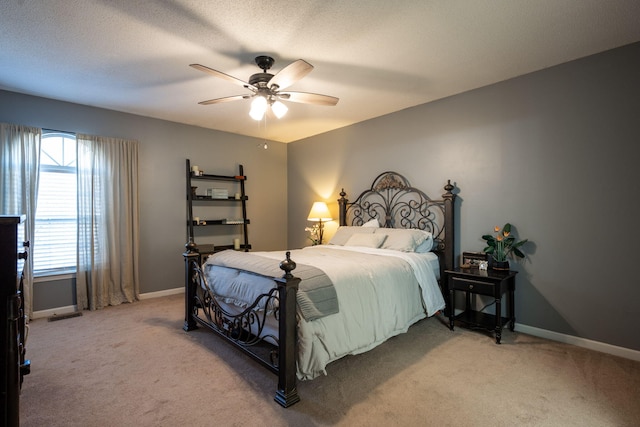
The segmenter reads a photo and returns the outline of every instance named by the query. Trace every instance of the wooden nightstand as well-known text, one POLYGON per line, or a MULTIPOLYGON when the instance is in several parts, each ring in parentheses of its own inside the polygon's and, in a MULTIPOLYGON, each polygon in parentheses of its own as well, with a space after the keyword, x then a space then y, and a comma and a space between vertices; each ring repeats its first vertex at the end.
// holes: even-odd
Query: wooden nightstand
POLYGON ((453 270, 446 270, 447 282, 450 295, 450 308, 449 313, 450 329, 454 330, 455 321, 459 321, 463 326, 473 329, 482 329, 495 333, 496 344, 500 344, 503 326, 510 322, 509 329, 513 332, 515 321, 514 303, 515 281, 516 271, 488 270, 480 270, 476 268, 457 268, 453 270), (495 298, 495 315, 476 311, 471 308, 471 294, 476 294, 488 296, 495 298), (455 316, 455 291, 464 291, 466 295, 464 311, 455 316), (507 317, 501 317, 502 308, 501 303, 504 293, 508 293, 507 304, 507 317))

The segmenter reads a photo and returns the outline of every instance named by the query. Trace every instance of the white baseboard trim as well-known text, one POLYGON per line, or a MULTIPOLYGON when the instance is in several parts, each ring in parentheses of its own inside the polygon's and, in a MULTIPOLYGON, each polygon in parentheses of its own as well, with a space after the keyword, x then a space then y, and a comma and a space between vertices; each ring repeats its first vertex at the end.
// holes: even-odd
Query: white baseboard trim
POLYGON ((637 361, 640 361, 640 351, 596 341, 542 329, 517 323, 515 325, 516 331, 543 338, 555 341, 573 345, 625 358, 637 361))
MULTIPOLYGON (((34 311, 31 319, 47 318, 51 316, 67 314, 76 312, 78 309, 77 305, 73 305, 69 306, 60 307, 38 311, 34 311)), ((144 293, 139 295, 140 300, 162 297, 171 295, 175 295, 184 293, 184 287, 179 287, 181 288, 177 288, 154 292, 144 293)))
POLYGON ((170 289, 161 291, 151 292, 140 294, 139 297, 140 300, 155 298, 167 296, 171 295, 182 294, 184 293, 184 287, 180 287, 178 288, 170 289))
POLYGON ((72 305, 50 309, 42 310, 33 312, 32 319, 47 318, 56 315, 60 315, 74 313, 79 310, 78 309, 77 305, 72 305))

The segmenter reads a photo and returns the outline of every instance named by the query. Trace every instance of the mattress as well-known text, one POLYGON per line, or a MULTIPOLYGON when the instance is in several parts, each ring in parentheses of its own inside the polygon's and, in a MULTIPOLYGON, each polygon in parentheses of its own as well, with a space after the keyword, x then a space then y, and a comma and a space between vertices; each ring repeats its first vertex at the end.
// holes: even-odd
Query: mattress
MULTIPOLYGON (((335 313, 309 322, 298 316, 298 350, 297 375, 299 379, 311 379, 326 373, 327 364, 347 355, 362 353, 377 346, 391 337, 407 331, 410 325, 443 309, 445 304, 437 281, 440 269, 437 256, 433 253, 407 253, 392 250, 328 245, 321 245, 290 251, 292 261, 301 264, 312 265, 324 271, 334 284, 338 299, 339 311, 335 313)), ((223 302, 239 310, 251 304, 258 295, 268 292, 275 284, 272 277, 261 276, 248 271, 240 271, 216 266, 208 259, 203 268, 208 286, 219 302, 223 302)), ((275 266, 285 258, 285 252, 251 252, 258 255, 273 259, 275 266)), ((273 321, 262 333, 277 335, 277 324, 273 321)), ((260 309, 270 311, 275 308, 267 306, 260 309)))

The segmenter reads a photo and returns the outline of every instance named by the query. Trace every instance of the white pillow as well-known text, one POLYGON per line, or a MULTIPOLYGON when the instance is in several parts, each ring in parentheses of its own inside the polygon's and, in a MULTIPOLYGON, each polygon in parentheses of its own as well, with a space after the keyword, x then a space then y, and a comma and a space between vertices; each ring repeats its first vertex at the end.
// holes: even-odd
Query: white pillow
POLYGON ((337 230, 333 237, 330 239, 329 244, 338 245, 343 246, 352 235, 357 234, 373 234, 376 229, 375 228, 367 227, 365 228, 357 226, 340 226, 337 230))
POLYGON ((378 220, 374 218, 363 224, 362 227, 373 228, 379 228, 380 226, 378 220))
POLYGON ((383 234, 388 235, 381 248, 407 252, 415 252, 419 245, 423 243, 431 234, 425 231, 416 229, 400 229, 378 228, 375 232, 379 234, 383 234))
POLYGON ((380 234, 374 234, 356 233, 351 236, 345 244, 345 246, 356 246, 372 248, 379 248, 385 240, 387 236, 380 234))
POLYGON ((414 252, 417 245, 413 238, 410 234, 400 233, 392 233, 394 234, 389 234, 382 249, 387 249, 399 251, 404 252, 414 252))
POLYGON ((431 252, 434 248, 435 243, 433 239, 432 234, 427 232, 428 236, 425 240, 425 241, 421 243, 416 247, 415 252, 418 253, 426 253, 431 252))

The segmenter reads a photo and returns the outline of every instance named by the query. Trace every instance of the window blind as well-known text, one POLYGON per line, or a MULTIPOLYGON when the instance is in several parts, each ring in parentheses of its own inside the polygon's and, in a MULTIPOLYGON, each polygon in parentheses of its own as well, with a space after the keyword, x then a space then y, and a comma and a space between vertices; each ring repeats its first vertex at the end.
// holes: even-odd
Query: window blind
POLYGON ((34 264, 34 275, 39 276, 75 272, 76 266, 77 218, 76 203, 76 172, 75 167, 52 167, 41 164, 35 227, 34 243, 32 251, 34 264))

